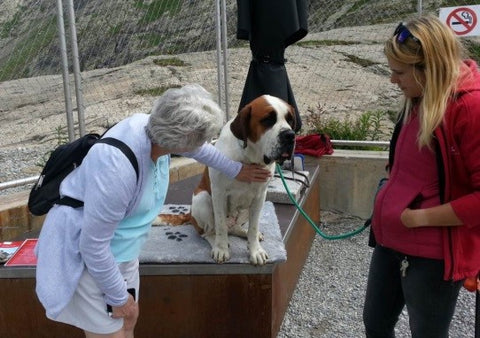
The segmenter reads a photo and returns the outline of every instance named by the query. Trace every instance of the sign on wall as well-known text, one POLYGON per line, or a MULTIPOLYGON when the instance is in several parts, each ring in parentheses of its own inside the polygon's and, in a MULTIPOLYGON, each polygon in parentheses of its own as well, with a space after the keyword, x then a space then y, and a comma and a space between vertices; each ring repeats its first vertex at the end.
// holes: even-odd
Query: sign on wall
POLYGON ((480 36, 480 31, 478 21, 480 17, 480 5, 475 5, 471 6, 464 6, 441 8, 439 15, 440 20, 448 26, 459 36, 480 36))

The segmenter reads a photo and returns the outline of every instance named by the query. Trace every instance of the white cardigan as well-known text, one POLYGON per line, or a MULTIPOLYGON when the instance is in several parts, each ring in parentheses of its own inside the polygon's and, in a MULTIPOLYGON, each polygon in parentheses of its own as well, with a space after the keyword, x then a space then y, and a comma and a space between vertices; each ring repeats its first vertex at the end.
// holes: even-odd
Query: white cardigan
MULTIPOLYGON (((76 288, 82 271, 86 266, 105 296, 105 302, 113 306, 122 306, 127 300, 128 294, 122 277, 110 249, 110 241, 119 222, 136 208, 145 189, 152 188, 145 186, 145 178, 151 164, 151 143, 145 131, 149 115, 145 114, 136 114, 120 122, 107 132, 106 136, 118 138, 127 144, 135 154, 139 165, 139 175, 138 180, 134 169, 127 157, 118 148, 105 144, 97 144, 92 147, 80 166, 73 171, 61 184, 60 193, 84 201, 84 207, 75 209, 67 206, 56 205, 49 211, 42 228, 36 249, 38 259, 36 273, 37 282, 36 287, 37 294, 46 311, 49 318, 55 319, 70 300, 76 288)), ((228 159, 209 144, 205 144, 193 153, 182 154, 223 172, 233 179, 240 171, 242 164, 228 159)))

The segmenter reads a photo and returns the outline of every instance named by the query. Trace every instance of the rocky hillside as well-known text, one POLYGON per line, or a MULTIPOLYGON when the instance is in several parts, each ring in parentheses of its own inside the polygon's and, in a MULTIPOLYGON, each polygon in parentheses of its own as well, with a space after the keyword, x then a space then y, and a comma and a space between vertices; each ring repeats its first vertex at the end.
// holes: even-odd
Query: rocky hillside
MULTIPOLYGON (((82 71, 124 65, 151 55, 166 54, 177 54, 215 49, 216 40, 215 21, 215 1, 175 0, 140 0, 136 1, 98 0, 74 0, 76 17, 79 52, 82 71)), ((41 0, 10 0, 0 2, 0 81, 49 74, 57 74, 61 72, 61 64, 57 33, 56 2, 41 0)), ((315 33, 336 28, 392 22, 416 12, 416 1, 386 0, 379 1, 353 0, 344 1, 330 0, 309 0, 309 33, 315 33)), ((236 39, 236 0, 227 0, 228 46, 237 46, 246 43, 236 39)), ((425 9, 438 7, 438 1, 423 1, 425 9)), ((68 24, 68 16, 65 10, 64 19, 68 24)))
MULTIPOLYGON (((82 74, 83 93, 86 109, 87 132, 102 132, 108 125, 136 112, 148 112, 159 85, 174 86, 198 81, 214 94, 217 89, 215 54, 215 34, 212 1, 198 0, 161 1, 75 0, 77 28, 82 74), (169 8, 155 6, 162 3, 171 4, 169 8), (148 13, 158 13, 150 17, 148 13)), ((324 110, 338 117, 351 117, 370 110, 397 110, 399 90, 389 82, 388 71, 382 51, 382 41, 390 34, 400 15, 404 19, 407 15, 394 9, 402 8, 414 13, 415 0, 406 4, 399 1, 364 1, 310 0, 309 33, 301 42, 288 48, 288 73, 301 114, 321 105, 324 110)), ((0 140, 0 183, 36 175, 45 155, 65 136, 65 102, 60 65, 54 2, 43 0, 0 0, 0 126, 3 136, 0 140)), ((229 50, 230 117, 238 106, 251 55, 247 44, 236 39, 235 0, 228 0, 229 44, 238 46, 229 50)))

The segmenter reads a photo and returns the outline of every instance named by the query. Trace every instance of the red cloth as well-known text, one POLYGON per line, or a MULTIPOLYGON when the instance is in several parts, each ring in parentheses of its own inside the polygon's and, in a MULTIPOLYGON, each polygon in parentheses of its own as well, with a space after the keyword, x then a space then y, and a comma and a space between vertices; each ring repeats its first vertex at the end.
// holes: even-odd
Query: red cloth
POLYGON ((302 135, 296 137, 296 142, 295 153, 317 157, 327 154, 329 155, 333 153, 333 148, 329 136, 325 134, 313 134, 309 135, 302 135))

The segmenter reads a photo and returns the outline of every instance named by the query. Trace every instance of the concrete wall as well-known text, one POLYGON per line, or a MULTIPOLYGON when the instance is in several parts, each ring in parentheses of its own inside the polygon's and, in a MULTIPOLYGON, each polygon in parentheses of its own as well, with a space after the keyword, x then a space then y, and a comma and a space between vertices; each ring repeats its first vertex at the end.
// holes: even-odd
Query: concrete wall
POLYGON ((372 208, 373 200, 378 182, 382 177, 385 177, 385 168, 388 158, 388 152, 370 151, 335 150, 332 155, 326 155, 319 158, 308 157, 306 161, 312 163, 318 163, 320 167, 320 206, 322 210, 333 210, 346 213, 363 218, 369 218, 372 208))

